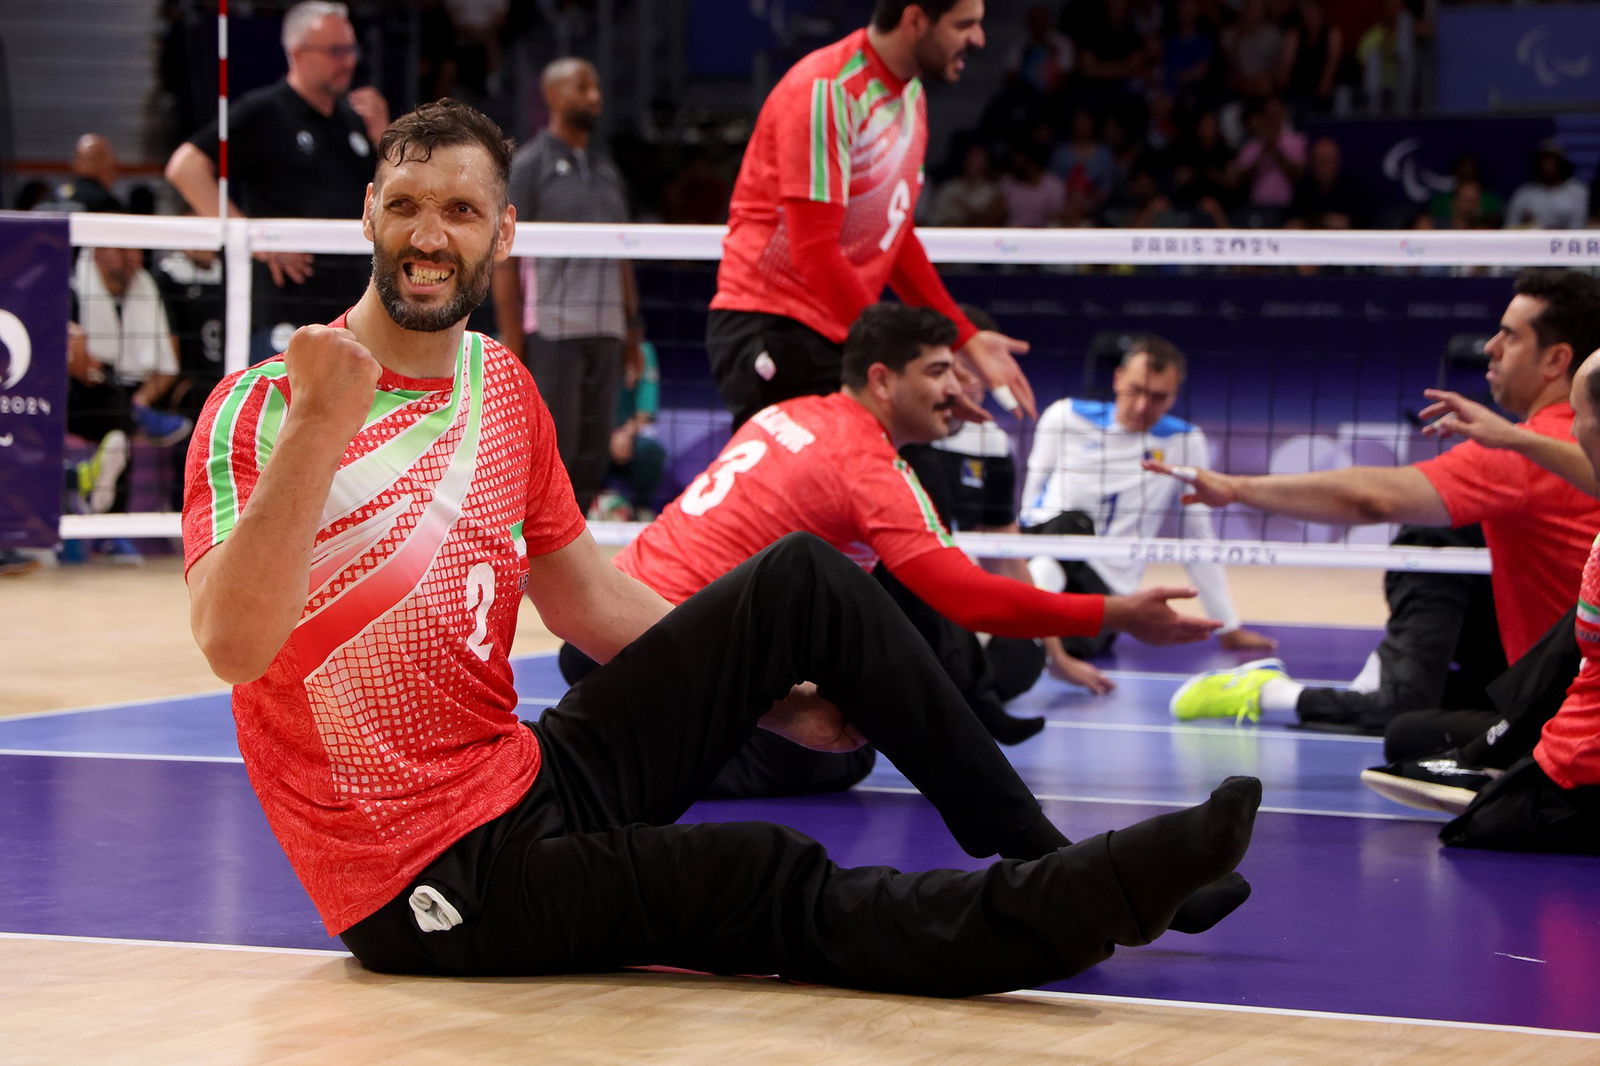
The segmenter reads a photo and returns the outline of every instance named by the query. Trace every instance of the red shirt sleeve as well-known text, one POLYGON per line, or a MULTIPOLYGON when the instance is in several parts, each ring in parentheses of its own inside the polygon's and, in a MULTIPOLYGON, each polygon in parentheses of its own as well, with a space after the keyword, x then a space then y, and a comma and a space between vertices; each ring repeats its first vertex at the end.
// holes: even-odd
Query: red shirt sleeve
POLYGON ((973 564, 960 550, 952 547, 925 553, 892 570, 896 577, 940 614, 966 629, 1007 637, 1080 636, 1099 633, 1104 623, 1104 596, 1047 592, 1018 581, 992 574, 973 564))
POLYGON ((907 304, 933 308, 948 317, 957 327, 957 340, 951 347, 959 349, 979 330, 961 311, 939 277, 914 230, 902 242, 888 280, 896 294, 907 304))
POLYGON ((865 307, 877 301, 880 294, 871 292, 861 279, 860 270, 846 258, 840 244, 846 208, 842 202, 831 203, 787 197, 783 202, 791 234, 791 256, 808 289, 845 323, 853 323, 865 307))

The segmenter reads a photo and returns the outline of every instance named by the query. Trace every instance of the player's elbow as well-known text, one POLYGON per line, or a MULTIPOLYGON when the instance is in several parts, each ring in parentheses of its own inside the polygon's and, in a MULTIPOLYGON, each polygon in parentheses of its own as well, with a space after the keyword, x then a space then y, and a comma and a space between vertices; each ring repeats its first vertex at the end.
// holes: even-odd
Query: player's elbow
POLYGON ((212 672, 220 679, 231 685, 250 683, 263 676, 283 643, 263 639, 258 626, 220 623, 200 617, 192 617, 192 627, 195 639, 212 672))

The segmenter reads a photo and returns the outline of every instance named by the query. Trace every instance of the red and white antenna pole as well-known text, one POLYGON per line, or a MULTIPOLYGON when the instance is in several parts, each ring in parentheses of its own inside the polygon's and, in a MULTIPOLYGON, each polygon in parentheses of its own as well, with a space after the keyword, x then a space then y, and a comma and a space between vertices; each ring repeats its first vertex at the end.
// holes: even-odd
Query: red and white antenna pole
POLYGON ((219 218, 223 226, 225 242, 229 200, 228 182, 229 178, 228 103, 228 0, 219 0, 218 11, 218 137, 219 141, 218 164, 219 218))

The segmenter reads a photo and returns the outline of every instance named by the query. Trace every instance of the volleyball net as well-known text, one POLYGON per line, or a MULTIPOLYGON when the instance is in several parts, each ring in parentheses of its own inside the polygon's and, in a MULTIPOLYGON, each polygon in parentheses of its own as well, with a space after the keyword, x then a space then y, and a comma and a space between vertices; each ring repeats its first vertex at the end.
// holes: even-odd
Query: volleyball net
MULTIPOLYGON (((1157 230, 920 230, 919 234, 957 300, 988 312, 1001 330, 1032 345, 1022 360, 1042 408, 1063 396, 1110 401, 1110 374, 1132 336, 1159 334, 1186 352, 1189 373, 1172 413, 1204 429, 1214 469, 1237 473, 1298 472, 1355 465, 1403 465, 1438 453, 1441 443, 1421 432, 1422 389, 1442 385, 1485 399, 1483 344, 1496 329, 1517 269, 1533 266, 1592 269, 1600 265, 1600 232, 1157 230)), ((183 373, 208 382, 250 363, 262 339, 251 310, 265 275, 251 263, 258 252, 298 251, 361 278, 371 249, 356 221, 237 220, 74 214, 67 217, 73 290, 82 289, 93 249, 141 249, 152 268, 190 252, 190 268, 159 288, 183 373)), ((716 457, 730 433, 704 355, 704 323, 721 249, 722 227, 558 225, 519 223, 513 255, 536 259, 628 259, 635 267, 646 334, 659 364, 659 404, 648 432, 666 458, 653 502, 661 506, 716 457)), ((1391 546, 1393 526, 1334 527, 1280 518, 1235 505, 1214 514, 1215 541, 1186 536, 1177 515, 1164 515, 1159 535, 1147 538, 1014 536, 959 532, 956 541, 972 555, 1079 558, 1487 572, 1483 550, 1391 546)), ((144 441, 135 448, 134 466, 156 469, 156 488, 133 489, 125 506, 106 514, 69 502, 59 518, 62 539, 178 536, 179 460, 144 441)), ((58 486, 70 502, 74 467, 86 461, 92 442, 69 437, 65 459, 4 452, 5 482, 58 486)), ((997 411, 1021 479, 1036 440, 1034 424, 997 411)), ((29 403, 11 330, 0 417, 29 403)), ((616 545, 637 534, 638 522, 594 521, 596 539, 616 545)), ((23 364, 67 359, 57 339, 35 335, 23 364)), ((0 213, 0 232, 20 233, 39 217, 0 213)), ((90 306, 96 294, 76 292, 76 314, 111 321, 90 306)), ((482 310, 470 324, 492 333, 494 316, 482 310)), ((152 321, 118 306, 117 319, 152 321)), ((534 315, 571 312, 573 308, 534 308, 534 315)))

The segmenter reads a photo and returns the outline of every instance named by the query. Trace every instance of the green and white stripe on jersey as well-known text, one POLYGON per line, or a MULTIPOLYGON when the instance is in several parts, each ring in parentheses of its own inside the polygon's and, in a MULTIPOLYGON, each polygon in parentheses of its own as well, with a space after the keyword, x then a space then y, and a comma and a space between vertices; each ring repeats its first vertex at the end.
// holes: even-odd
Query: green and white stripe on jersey
POLYGON ((894 469, 900 473, 916 500, 927 529, 936 535, 942 547, 954 547, 956 542, 940 521, 936 510, 917 476, 906 461, 897 457, 894 461, 894 469))
POLYGON ((238 520, 240 507, 238 486, 233 463, 233 443, 238 422, 251 395, 259 388, 266 388, 262 417, 258 420, 255 437, 256 469, 260 469, 269 456, 284 413, 282 391, 264 382, 284 377, 288 371, 280 361, 250 369, 236 381, 219 407, 207 445, 206 477, 212 496, 210 543, 216 544, 231 534, 238 520))

